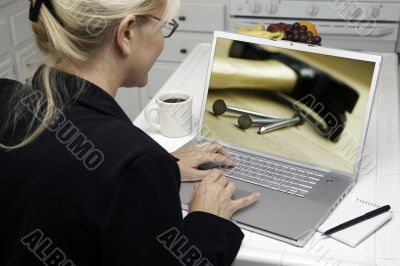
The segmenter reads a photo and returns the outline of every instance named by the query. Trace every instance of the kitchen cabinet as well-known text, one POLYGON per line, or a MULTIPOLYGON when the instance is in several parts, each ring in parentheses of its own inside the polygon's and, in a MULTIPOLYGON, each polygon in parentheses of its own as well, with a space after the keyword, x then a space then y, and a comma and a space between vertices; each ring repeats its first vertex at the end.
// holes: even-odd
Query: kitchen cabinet
POLYGON ((27 7, 20 11, 15 14, 11 15, 9 18, 12 36, 13 43, 16 48, 24 42, 30 40, 32 40, 33 36, 33 32, 31 28, 30 22, 28 18, 29 16, 29 5, 27 5, 27 7))
POLYGON ((14 0, 2 0, 0 3, 0 8, 1 8, 12 2, 14 0))
POLYGON ((3 19, 0 19, 0 56, 1 56, 10 51, 12 48, 13 47, 11 41, 10 35, 10 31, 8 25, 7 20, 3 19))
POLYGON ((0 9, 0 78, 12 78, 24 83, 27 79, 31 77, 40 63, 45 59, 44 55, 40 53, 35 43, 30 23, 28 18, 29 14, 29 2, 25 0, 21 0, 7 1, 1 0, 0 9))
POLYGON ((153 68, 151 70, 149 74, 149 78, 148 85, 147 94, 146 94, 148 98, 152 98, 163 85, 169 78, 173 73, 179 65, 178 63, 166 62, 157 62, 153 68))
POLYGON ((13 79, 15 78, 14 73, 13 63, 12 58, 8 58, 4 60, 1 60, 0 65, 0 78, 13 79))

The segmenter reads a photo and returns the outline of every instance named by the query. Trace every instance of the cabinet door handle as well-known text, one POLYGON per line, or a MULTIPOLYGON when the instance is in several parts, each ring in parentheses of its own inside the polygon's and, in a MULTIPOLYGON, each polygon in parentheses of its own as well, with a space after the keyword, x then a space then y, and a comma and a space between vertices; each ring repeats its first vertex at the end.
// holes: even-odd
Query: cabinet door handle
POLYGON ((186 16, 179 16, 178 19, 180 21, 186 21, 186 16))
POLYGON ((187 54, 187 49, 183 48, 184 49, 180 49, 180 53, 183 54, 187 54))

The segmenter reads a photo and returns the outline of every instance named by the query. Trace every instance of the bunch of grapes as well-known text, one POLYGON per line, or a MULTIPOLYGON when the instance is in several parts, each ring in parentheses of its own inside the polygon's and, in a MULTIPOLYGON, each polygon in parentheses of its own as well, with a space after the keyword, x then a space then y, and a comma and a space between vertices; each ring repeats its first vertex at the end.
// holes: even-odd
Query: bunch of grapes
POLYGON ((301 24, 297 22, 292 25, 293 24, 278 23, 280 24, 270 24, 267 29, 267 31, 274 32, 284 32, 285 34, 284 38, 282 39, 286 40, 310 44, 319 45, 321 44, 321 37, 317 35, 315 37, 311 31, 309 31, 306 25, 299 25, 301 24))

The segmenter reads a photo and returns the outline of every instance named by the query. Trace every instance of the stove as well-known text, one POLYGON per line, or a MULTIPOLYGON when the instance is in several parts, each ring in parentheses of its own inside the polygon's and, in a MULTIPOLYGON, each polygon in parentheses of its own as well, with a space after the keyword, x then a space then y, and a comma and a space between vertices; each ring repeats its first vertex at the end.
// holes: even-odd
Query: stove
POLYGON ((230 14, 231 20, 230 29, 233 33, 239 28, 243 26, 250 27, 257 23, 262 23, 266 25, 279 22, 292 23, 302 20, 307 20, 315 24, 319 33, 323 40, 322 45, 329 47, 333 47, 354 50, 389 52, 400 52, 399 37, 400 3, 398 0, 364 0, 360 1, 352 0, 242 0, 230 0, 230 14))

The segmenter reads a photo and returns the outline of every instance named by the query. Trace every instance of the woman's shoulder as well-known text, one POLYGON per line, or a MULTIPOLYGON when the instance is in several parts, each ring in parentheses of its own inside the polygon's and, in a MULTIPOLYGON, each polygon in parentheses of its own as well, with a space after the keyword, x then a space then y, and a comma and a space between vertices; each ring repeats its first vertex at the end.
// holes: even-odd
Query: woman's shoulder
POLYGON ((167 151, 153 139, 148 135, 141 129, 134 125, 132 121, 114 119, 113 121, 107 124, 106 129, 109 132, 104 132, 104 138, 107 135, 113 135, 115 144, 123 145, 130 149, 134 148, 139 154, 154 152, 166 153, 167 151))
MULTIPOLYGON (((83 141, 89 141, 98 149, 104 152, 106 156, 115 160, 124 161, 127 163, 131 163, 144 155, 152 153, 157 153, 169 156, 171 155, 160 145, 143 131, 128 120, 99 114, 94 114, 92 115, 80 120, 72 119, 72 127, 73 127, 80 131, 82 137, 80 138, 83 141)), ((60 127, 61 131, 66 131, 65 127, 60 127)), ((81 144, 75 142, 75 146, 79 147, 81 144)), ((76 137, 73 141, 79 141, 76 137)))
POLYGON ((0 86, 1 88, 5 87, 3 88, 8 88, 17 86, 21 86, 23 84, 15 80, 0 78, 0 86))
POLYGON ((178 184, 180 179, 179 169, 177 163, 178 159, 173 156, 154 140, 139 128, 128 121, 119 120, 111 117, 108 123, 98 124, 103 129, 99 130, 92 127, 91 131, 98 131, 93 135, 89 134, 87 139, 93 142, 93 146, 101 153, 104 158, 104 164, 99 165, 99 171, 103 171, 119 177, 116 181, 128 176, 131 177, 134 175, 145 175, 155 182, 162 177, 161 172, 165 175, 163 178, 174 184, 178 184), (158 168, 159 174, 151 171, 158 168), (171 178, 166 178, 167 175, 171 178))
POLYGON ((17 81, 9 79, 0 79, 0 95, 2 96, 0 99, 1 100, 7 99, 5 97, 5 96, 10 95, 11 92, 19 87, 22 87, 23 85, 23 84, 17 81))
POLYGON ((13 94, 14 96, 16 91, 24 87, 24 84, 20 83, 19 81, 8 79, 1 79, 0 77, 0 109, 3 113, 9 106, 10 102, 13 98, 13 94))
POLYGON ((13 92, 14 92, 19 88, 23 86, 23 84, 17 81, 8 79, 0 79, 0 121, 2 125, 3 123, 3 118, 8 110, 9 109, 12 98, 13 92))

